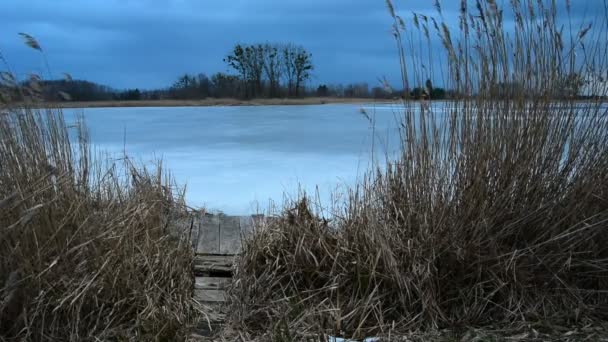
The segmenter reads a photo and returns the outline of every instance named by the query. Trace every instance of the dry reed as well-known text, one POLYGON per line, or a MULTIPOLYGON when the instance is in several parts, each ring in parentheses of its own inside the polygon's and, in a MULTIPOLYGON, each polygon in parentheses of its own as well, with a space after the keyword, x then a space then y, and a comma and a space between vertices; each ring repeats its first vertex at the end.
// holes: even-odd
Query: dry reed
POLYGON ((369 173, 329 221, 319 217, 305 197, 292 205, 279 217, 260 227, 245 241, 230 293, 233 323, 242 330, 276 340, 293 340, 302 335, 323 333, 360 338, 364 336, 410 331, 519 324, 530 326, 567 327, 608 320, 608 178, 608 124, 605 74, 608 69, 606 12, 596 18, 591 29, 586 24, 567 33, 561 28, 568 15, 559 16, 557 2, 512 0, 506 10, 492 0, 462 1, 458 32, 451 32, 438 3, 438 20, 417 13, 409 26, 388 1, 398 45, 404 89, 401 157, 369 173), (442 82, 459 95, 453 102, 409 101, 407 88, 444 77, 442 82), (433 29, 443 44, 441 52, 431 48, 433 29), (589 95, 584 102, 576 97, 582 93, 589 95), (513 20, 505 20, 505 12, 510 10, 513 20))
MULTIPOLYGON (((0 108, 0 341, 43 341, 158 340, 163 341, 184 339, 197 317, 197 309, 191 299, 193 289, 192 264, 193 256, 188 235, 175 229, 174 221, 187 214, 179 193, 175 193, 170 177, 164 173, 160 165, 153 171, 133 165, 127 158, 114 162, 91 156, 85 128, 81 121, 69 128, 60 110, 51 109, 34 109, 30 106, 36 98, 38 77, 33 77, 27 85, 16 84, 10 72, 4 72, 2 88, 4 103, 0 108), (12 100, 26 104, 19 107, 10 106, 12 100)), ((43 51, 33 37, 26 35, 26 43, 34 49, 43 51)))

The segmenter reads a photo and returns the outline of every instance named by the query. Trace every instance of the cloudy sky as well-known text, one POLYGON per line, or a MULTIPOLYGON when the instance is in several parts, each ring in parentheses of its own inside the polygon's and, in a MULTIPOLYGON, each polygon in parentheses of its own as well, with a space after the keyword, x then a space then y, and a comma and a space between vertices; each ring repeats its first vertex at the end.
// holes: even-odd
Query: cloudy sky
MULTIPOLYGON (((91 80, 118 88, 137 87, 145 89, 170 85, 178 74, 203 72, 209 75, 219 71, 229 71, 222 60, 235 43, 278 42, 292 42, 303 46, 312 53, 316 68, 312 84, 362 82, 375 85, 379 77, 386 77, 395 83, 398 79, 398 64, 395 44, 390 33, 391 22, 384 0, 1 0, 0 5, 0 51, 6 58, 14 71, 22 76, 32 72, 40 73, 46 69, 40 55, 24 46, 17 33, 26 32, 37 38, 47 54, 53 77, 67 71, 75 78, 91 80)), ((396 1, 396 6, 409 18, 412 12, 435 13, 431 0, 396 1)), ((573 0, 573 5, 580 12, 604 0, 573 0)), ((457 0, 444 1, 444 9, 449 19, 457 0)))

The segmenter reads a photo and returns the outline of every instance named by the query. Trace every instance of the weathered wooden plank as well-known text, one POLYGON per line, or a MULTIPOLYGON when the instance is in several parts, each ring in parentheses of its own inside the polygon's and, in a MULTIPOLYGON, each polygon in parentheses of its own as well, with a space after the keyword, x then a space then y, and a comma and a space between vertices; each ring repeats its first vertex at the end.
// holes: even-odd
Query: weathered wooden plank
POLYGON ((201 217, 200 213, 195 211, 185 213, 172 213, 167 219, 165 223, 170 234, 180 238, 185 237, 189 237, 192 244, 192 248, 196 249, 198 245, 198 240, 200 232, 200 228, 199 226, 201 221, 200 217, 201 217))
POLYGON ((219 214, 217 215, 205 215, 200 220, 200 236, 197 247, 197 253, 203 253, 228 254, 235 254, 239 253, 241 244, 241 228, 239 216, 228 216, 219 214))
POLYGON ((227 277, 195 277, 195 289, 199 289, 222 290, 226 288, 231 282, 231 278, 227 277))
POLYGON ((211 273, 218 273, 231 274, 232 272, 232 267, 228 267, 220 265, 195 265, 194 268, 194 274, 197 275, 207 275, 211 273))
POLYGON ((231 273, 234 261, 234 256, 230 255, 199 255, 195 257, 194 264, 194 270, 195 274, 202 274, 216 272, 231 273))
POLYGON ((208 214, 201 217, 200 220, 199 236, 200 236, 198 243, 197 250, 198 253, 219 253, 220 249, 220 215, 208 215, 208 214))
POLYGON ((226 302, 226 292, 223 290, 196 289, 195 289, 194 294, 194 298, 200 302, 204 303, 215 302, 215 303, 220 302, 226 302))
POLYGON ((219 253, 224 254, 235 254, 239 253, 241 245, 241 240, 240 217, 236 216, 221 216, 220 219, 220 227, 219 232, 220 246, 219 253))
MULTIPOLYGON (((193 226, 196 234, 193 233, 195 248, 195 252, 200 253, 227 254, 238 254, 241 248, 242 238, 250 234, 256 229, 274 218, 262 215, 242 216, 229 216, 221 214, 206 214, 204 215, 196 215, 193 226)), ((187 224, 182 225, 187 227, 187 224)))
POLYGON ((194 263, 196 264, 207 263, 213 263, 220 264, 231 265, 234 263, 235 257, 234 255, 227 255, 207 254, 197 254, 194 259, 194 263))

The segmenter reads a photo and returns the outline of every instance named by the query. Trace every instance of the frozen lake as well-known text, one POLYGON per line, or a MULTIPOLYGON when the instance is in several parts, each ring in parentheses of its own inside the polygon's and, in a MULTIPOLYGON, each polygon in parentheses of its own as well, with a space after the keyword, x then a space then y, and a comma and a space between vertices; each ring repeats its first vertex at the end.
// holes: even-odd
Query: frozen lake
POLYGON ((372 146, 375 146, 374 159, 381 160, 398 149, 398 120, 400 113, 398 106, 387 104, 334 104, 328 105, 294 106, 177 107, 64 109, 67 121, 72 121, 75 114, 84 114, 95 150, 107 151, 118 157, 126 149, 127 154, 137 161, 146 163, 161 158, 178 183, 187 186, 187 200, 190 205, 237 215, 243 215, 266 209, 270 199, 279 204, 285 196, 296 197, 299 188, 313 194, 317 186, 324 204, 328 206, 331 192, 352 184, 367 170, 372 160, 372 146), (373 123, 361 113, 363 108, 373 123))

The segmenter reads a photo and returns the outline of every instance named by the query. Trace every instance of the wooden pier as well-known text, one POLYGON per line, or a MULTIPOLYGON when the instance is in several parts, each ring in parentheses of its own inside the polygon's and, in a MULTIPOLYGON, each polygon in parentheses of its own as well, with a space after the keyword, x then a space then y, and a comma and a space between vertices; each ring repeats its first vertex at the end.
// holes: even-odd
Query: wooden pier
POLYGON ((190 224, 190 228, 193 234, 193 247, 196 253, 193 271, 195 278, 194 300, 204 305, 206 318, 200 325, 196 335, 194 334, 192 340, 200 340, 212 335, 222 326, 225 318, 226 287, 231 281, 235 257, 240 253, 242 237, 251 232, 254 228, 263 218, 262 216, 230 216, 219 214, 214 215, 206 214, 194 217, 190 224))

